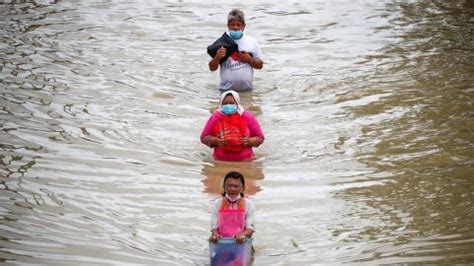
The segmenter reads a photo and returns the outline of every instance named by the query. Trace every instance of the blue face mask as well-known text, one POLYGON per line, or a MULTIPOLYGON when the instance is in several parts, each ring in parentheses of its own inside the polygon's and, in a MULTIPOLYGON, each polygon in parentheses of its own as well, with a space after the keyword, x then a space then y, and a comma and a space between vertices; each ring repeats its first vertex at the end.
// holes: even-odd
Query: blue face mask
POLYGON ((229 34, 232 39, 240 39, 243 35, 243 31, 233 31, 229 30, 229 34))
POLYGON ((225 114, 226 115, 231 115, 237 112, 237 105, 233 104, 224 104, 226 105, 222 105, 221 110, 221 112, 225 114))

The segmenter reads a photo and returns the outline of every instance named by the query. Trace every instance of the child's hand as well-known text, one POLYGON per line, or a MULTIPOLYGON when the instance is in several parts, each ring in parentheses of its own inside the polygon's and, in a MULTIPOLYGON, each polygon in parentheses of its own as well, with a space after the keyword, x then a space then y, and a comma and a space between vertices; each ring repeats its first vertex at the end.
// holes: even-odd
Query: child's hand
POLYGON ((219 236, 214 234, 212 234, 209 239, 209 241, 213 243, 217 243, 219 239, 219 236))
POLYGON ((246 236, 243 234, 239 234, 235 236, 236 243, 242 244, 243 243, 246 241, 246 236))

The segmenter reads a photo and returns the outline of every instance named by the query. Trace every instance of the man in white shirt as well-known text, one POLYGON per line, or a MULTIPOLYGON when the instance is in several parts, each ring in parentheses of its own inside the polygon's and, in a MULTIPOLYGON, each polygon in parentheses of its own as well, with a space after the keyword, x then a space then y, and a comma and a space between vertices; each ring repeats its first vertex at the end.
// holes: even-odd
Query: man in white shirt
POLYGON ((238 9, 234 9, 229 12, 227 25, 228 29, 226 33, 238 46, 238 50, 221 62, 221 59, 225 58, 227 50, 224 46, 220 47, 215 54, 215 55, 209 62, 209 69, 212 71, 216 71, 220 64, 220 80, 219 89, 223 91, 230 90, 241 91, 253 89, 253 69, 263 69, 262 53, 258 43, 254 38, 243 33, 245 26, 245 21, 243 12, 238 9))

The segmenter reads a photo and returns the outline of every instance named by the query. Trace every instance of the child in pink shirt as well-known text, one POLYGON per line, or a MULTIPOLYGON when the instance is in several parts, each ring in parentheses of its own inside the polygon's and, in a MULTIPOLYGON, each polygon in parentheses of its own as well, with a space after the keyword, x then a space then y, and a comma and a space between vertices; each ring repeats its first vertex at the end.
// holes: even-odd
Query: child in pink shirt
POLYGON ((254 153, 251 147, 257 147, 264 142, 264 136, 259 123, 253 114, 245 110, 240 103, 240 98, 237 92, 230 90, 222 93, 218 109, 212 115, 208 120, 201 134, 200 138, 202 143, 214 149, 213 157, 217 160, 230 161, 240 161, 249 160, 254 157, 254 153))

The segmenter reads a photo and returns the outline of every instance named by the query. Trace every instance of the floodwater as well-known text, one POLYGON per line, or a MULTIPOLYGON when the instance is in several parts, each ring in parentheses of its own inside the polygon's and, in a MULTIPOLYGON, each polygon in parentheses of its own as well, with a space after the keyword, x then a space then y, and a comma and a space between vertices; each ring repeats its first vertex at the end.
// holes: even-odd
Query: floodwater
POLYGON ((243 1, 79 1, 7 1, 0 3, 0 149, 0 261, 8 265, 208 265, 208 244, 211 202, 218 196, 222 176, 229 170, 242 171, 248 180, 247 194, 255 202, 257 217, 254 265, 375 264, 392 263, 474 263, 474 108, 474 3, 470 1, 243 1), (218 100, 218 72, 208 72, 206 47, 225 30, 227 11, 236 6, 244 10, 247 21, 246 33, 256 38, 263 48, 265 67, 255 73, 255 90, 242 95, 244 106, 258 117, 267 139, 256 151, 257 160, 244 163, 214 162, 210 150, 199 142, 199 133, 218 100))

